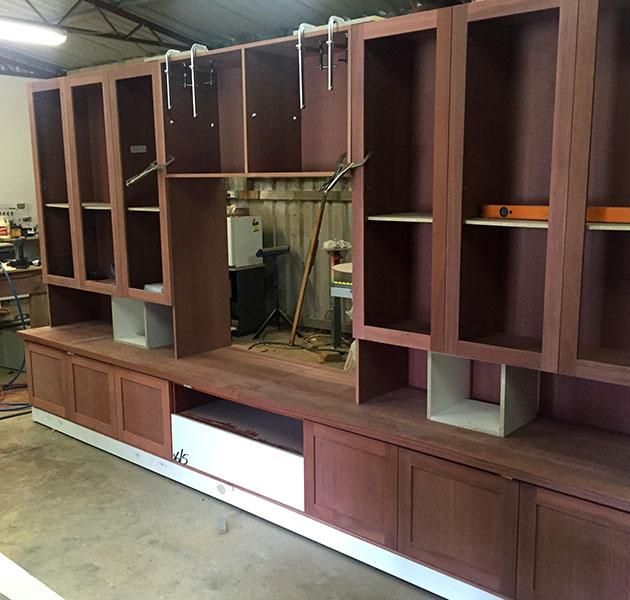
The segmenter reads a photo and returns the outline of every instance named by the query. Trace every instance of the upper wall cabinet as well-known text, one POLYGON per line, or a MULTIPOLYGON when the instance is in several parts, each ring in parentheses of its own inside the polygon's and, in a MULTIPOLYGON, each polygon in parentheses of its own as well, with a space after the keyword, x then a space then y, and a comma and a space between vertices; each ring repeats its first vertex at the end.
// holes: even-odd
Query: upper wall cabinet
POLYGON ((324 176, 335 170, 335 163, 341 154, 349 151, 348 100, 349 75, 348 60, 348 31, 339 30, 334 33, 333 72, 332 91, 328 86, 328 69, 326 54, 326 35, 306 35, 303 44, 303 100, 301 108, 300 92, 299 58, 296 48, 296 38, 245 48, 247 159, 247 170, 250 175, 262 175, 297 173, 324 176))
POLYGON ((446 9, 359 26, 353 30, 353 160, 372 152, 366 166, 355 173, 353 181, 354 287, 354 334, 363 339, 423 349, 441 350, 443 343, 444 313, 444 263, 445 259, 448 134, 448 108, 452 10, 446 9))
POLYGON ((73 193, 75 200, 71 209, 79 226, 76 231, 77 246, 79 254, 79 275, 82 287, 88 290, 104 293, 122 293, 121 279, 115 277, 123 257, 115 256, 114 240, 119 238, 117 202, 115 191, 115 167, 113 159, 107 71, 94 73, 69 77, 67 81, 70 112, 68 124, 73 193))
POLYGON ((32 145, 33 149, 35 170, 35 184, 38 208, 40 233, 42 240, 41 247, 44 282, 49 283, 58 283, 62 285, 73 285, 78 281, 79 261, 74 252, 73 245, 77 229, 77 224, 74 212, 71 208, 71 196, 68 183, 72 171, 68 163, 67 134, 65 130, 67 119, 66 113, 67 107, 65 79, 53 79, 32 84, 30 99, 32 145))
POLYGON ((446 351, 450 354, 544 370, 558 370, 558 361, 564 237, 578 5, 574 0, 489 0, 453 8, 453 56, 451 76, 447 274, 446 279, 446 351))
POLYGON ((590 0, 580 3, 580 23, 578 43, 570 189, 571 202, 567 219, 567 256, 565 273, 561 368, 563 372, 589 378, 625 384, 630 384, 630 272, 628 265, 630 250, 630 171, 627 166, 630 155, 630 124, 625 110, 630 104, 630 0, 590 0))
POLYGON ((170 304, 170 279, 168 233, 166 214, 166 187, 163 169, 150 170, 152 166, 164 165, 166 160, 163 143, 163 123, 162 114, 160 64, 156 62, 112 70, 109 77, 110 93, 112 105, 112 130, 116 176, 116 192, 120 209, 120 244, 126 251, 126 260, 117 266, 116 279, 122 279, 126 295, 136 299, 165 304, 170 304))
POLYGON ((242 50, 200 53, 191 60, 190 54, 185 58, 169 57, 163 66, 162 79, 162 89, 166 153, 169 158, 175 159, 168 167, 168 174, 218 174, 244 173, 245 169, 242 50))

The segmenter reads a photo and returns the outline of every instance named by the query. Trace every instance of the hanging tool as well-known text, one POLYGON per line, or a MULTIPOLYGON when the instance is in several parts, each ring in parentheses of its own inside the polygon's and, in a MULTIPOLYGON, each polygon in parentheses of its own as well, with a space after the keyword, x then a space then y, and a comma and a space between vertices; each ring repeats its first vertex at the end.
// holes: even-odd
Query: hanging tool
MULTIPOLYGON (((334 15, 329 18, 328 25, 328 38, 326 42, 328 49, 328 90, 333 91, 333 50, 335 45, 334 38, 334 28, 335 24, 342 25, 348 21, 345 19, 334 15)), ((346 48, 347 50, 347 43, 346 48)))
POLYGON ((137 174, 129 178, 125 182, 125 186, 129 187, 137 182, 154 171, 165 168, 171 164, 175 159, 174 157, 170 156, 165 164, 158 164, 156 160, 150 163, 144 170, 137 174))
POLYGON ((171 100, 170 77, 170 57, 175 54, 179 54, 181 52, 173 49, 169 49, 165 54, 165 68, 164 70, 166 82, 167 102, 167 109, 171 111, 171 100))
POLYGON ((335 171, 331 177, 320 187, 319 191, 324 193, 318 212, 307 256, 295 313, 289 343, 290 347, 294 345, 299 320, 303 306, 305 294, 309 276, 312 269, 319 240, 319 236, 323 219, 324 211, 328 194, 343 176, 353 169, 363 166, 370 157, 370 152, 359 162, 343 163, 348 153, 342 153, 336 162, 335 171))
POLYGON ((190 63, 189 67, 191 71, 192 104, 193 117, 196 118, 197 116, 196 91, 195 72, 195 62, 196 54, 197 50, 203 50, 207 51, 208 49, 205 45, 196 43, 191 46, 190 51, 190 63))
POLYGON ((298 40, 296 47, 298 51, 298 62, 299 84, 299 91, 300 109, 305 109, 304 90, 304 65, 303 54, 305 49, 304 44, 304 35, 307 28, 314 28, 315 26, 308 23, 303 23, 299 25, 297 36, 298 40))

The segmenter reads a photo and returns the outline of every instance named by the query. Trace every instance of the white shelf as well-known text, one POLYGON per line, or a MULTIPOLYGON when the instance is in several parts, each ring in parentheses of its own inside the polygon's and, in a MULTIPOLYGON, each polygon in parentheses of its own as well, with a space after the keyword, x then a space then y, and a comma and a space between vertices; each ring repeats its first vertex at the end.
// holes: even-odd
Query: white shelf
POLYGON ((137 207, 129 207, 126 209, 130 212, 146 212, 159 213, 159 207, 157 206, 141 206, 137 207))
POLYGON ((471 218, 463 220, 464 225, 503 227, 520 228, 543 229, 548 229, 548 221, 536 220, 508 219, 484 218, 478 217, 480 218, 471 218))
POLYGON ((429 213, 422 213, 408 212, 406 213, 396 213, 368 216, 367 221, 388 222, 396 222, 419 223, 433 223, 433 216, 429 213))
POLYGON ((44 205, 46 206, 44 207, 51 208, 59 208, 66 209, 70 208, 68 203, 48 203, 44 205))
POLYGON ((586 222, 586 230, 591 231, 630 231, 630 223, 614 223, 592 222, 586 222))
POLYGON ((465 399, 453 405, 439 413, 431 416, 431 420, 449 425, 456 426, 492 435, 497 435, 497 432, 501 430, 501 409, 500 405, 480 401, 472 399, 465 399))
POLYGON ((111 209, 111 205, 107 203, 82 203, 82 208, 88 210, 103 210, 110 211, 111 209))

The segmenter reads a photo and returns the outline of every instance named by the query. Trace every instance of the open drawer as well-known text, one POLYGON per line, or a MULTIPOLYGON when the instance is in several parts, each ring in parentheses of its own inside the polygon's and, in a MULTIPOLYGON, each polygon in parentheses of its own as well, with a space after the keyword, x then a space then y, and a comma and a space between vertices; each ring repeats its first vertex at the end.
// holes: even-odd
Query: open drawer
POLYGON ((304 510, 304 470, 302 421, 286 417, 212 396, 181 386, 174 386, 175 413, 172 417, 173 459, 212 476, 299 510, 304 510))

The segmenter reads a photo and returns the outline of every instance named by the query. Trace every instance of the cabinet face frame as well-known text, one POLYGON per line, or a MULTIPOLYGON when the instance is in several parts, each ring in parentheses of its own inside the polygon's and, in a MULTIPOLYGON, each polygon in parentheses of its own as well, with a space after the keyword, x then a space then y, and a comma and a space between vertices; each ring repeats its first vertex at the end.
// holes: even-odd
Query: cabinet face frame
POLYGON ((68 357, 66 352, 41 345, 27 342, 25 345, 25 351, 28 389, 30 402, 34 407, 39 408, 57 416, 67 419, 71 415, 68 382, 68 357), (34 374, 32 364, 32 353, 37 353, 60 362, 59 372, 61 393, 65 398, 65 403, 63 406, 35 396, 34 374))
MULTIPOLYGON (((445 8, 353 27, 351 54, 351 87, 352 156, 354 161, 360 160, 370 149, 366 145, 364 129, 365 115, 365 90, 364 79, 366 54, 365 41, 392 36, 435 30, 436 39, 433 187, 432 210, 433 216, 431 246, 432 250, 431 279, 431 335, 368 325, 365 322, 365 272, 371 266, 365 264, 364 251, 364 240, 367 216, 365 212, 364 195, 366 180, 364 167, 353 172, 352 230, 355 248, 353 255, 354 302, 353 333, 354 337, 387 344, 397 344, 421 350, 443 351, 444 341, 444 291, 446 260, 446 231, 448 140, 452 19, 452 9, 445 8)), ((382 290, 387 295, 390 290, 382 290)))
POLYGON ((69 412, 70 419, 78 424, 105 435, 116 438, 118 423, 115 390, 114 367, 107 363, 73 355, 68 357, 68 381, 69 403, 70 403, 69 412), (77 390, 74 377, 74 365, 105 374, 108 380, 108 406, 110 418, 109 422, 101 421, 90 416, 77 412, 76 399, 77 390))
MULTIPOLYGON (((581 0, 579 4, 579 26, 577 44, 576 76, 569 183, 569 194, 571 199, 567 212, 566 255, 563 285, 560 361, 560 372, 568 375, 630 386, 630 365, 615 364, 579 358, 579 340, 585 242, 586 234, 585 225, 591 163, 591 131, 594 125, 595 77, 597 53, 600 0, 581 0)), ((626 231, 615 235, 629 235, 626 231)))
POLYGON ((486 0, 482 2, 455 7, 453 11, 453 32, 449 145, 448 231, 446 287, 446 302, 445 349, 446 353, 484 361, 497 362, 554 372, 558 370, 559 357, 562 283, 565 241, 566 215, 568 200, 568 170, 571 140, 571 125, 578 15, 578 2, 574 0, 486 0), (542 352, 537 351, 462 340, 459 335, 460 313, 460 278, 463 223, 462 192, 463 188, 465 111, 468 24, 477 21, 535 12, 558 8, 558 45, 555 84, 549 199, 550 213, 546 252, 542 333, 542 352))
POLYGON ((402 448, 399 453, 399 519, 398 551, 403 554, 455 576, 509 596, 514 594, 516 582, 516 564, 518 513, 518 483, 496 475, 402 448), (416 542, 412 539, 413 516, 413 472, 414 468, 467 485, 473 488, 489 491, 502 497, 502 513, 496 515, 502 534, 501 547, 495 550, 499 553, 501 565, 495 573, 484 571, 453 556, 448 555, 416 542))
MULTIPOLYGON (((348 432, 306 421, 304 425, 305 504, 305 512, 335 526, 387 547, 396 549, 397 540, 397 476, 398 448, 390 444, 348 432), (379 499, 383 505, 383 522, 381 528, 356 518, 352 515, 343 513, 317 503, 317 472, 328 472, 330 465, 319 465, 316 447, 316 439, 345 447, 350 451, 356 451, 381 458, 385 464, 382 475, 383 497, 379 499)), ((357 503, 371 500, 358 498, 357 503)))
POLYGON ((121 368, 116 367, 114 371, 115 381, 116 408, 118 439, 131 445, 168 460, 172 459, 171 428, 171 385, 169 381, 121 368), (123 400, 123 379, 156 390, 160 395, 160 403, 154 407, 155 411, 160 412, 162 419, 162 427, 161 431, 163 443, 159 443, 136 434, 125 429, 125 418, 123 400))
MULTIPOLYGON (((566 595, 558 599, 557 590, 547 591, 536 588, 538 538, 540 534, 538 523, 538 508, 545 508, 555 513, 574 518, 582 527, 573 529, 572 534, 578 537, 582 532, 586 538, 589 525, 593 525, 607 528, 616 533, 625 533, 630 539, 630 514, 621 511, 526 484, 521 484, 520 503, 517 593, 518 600, 570 600, 587 597, 580 594, 580 587, 571 588, 572 580, 565 581, 566 577, 560 580, 566 595)), ((597 597, 619 600, 626 598, 627 590, 618 586, 615 592, 622 595, 611 596, 613 590, 603 589, 597 597)), ((571 551, 572 547, 567 544, 567 539, 557 541, 558 556, 571 551)), ((581 565, 588 570, 590 565, 581 565)), ((579 569, 580 563, 575 566, 579 569)))
POLYGON ((42 262, 42 278, 44 283, 76 288, 79 287, 80 260, 77 233, 79 227, 76 218, 76 212, 73 207, 76 201, 73 185, 73 175, 71 159, 70 135, 68 129, 69 116, 68 105, 68 89, 66 77, 33 82, 29 85, 28 104, 30 120, 31 142, 33 158, 36 200, 40 238, 40 251, 42 262), (70 243, 72 253, 73 277, 68 277, 51 274, 48 269, 48 262, 46 242, 46 223, 44 202, 37 137, 37 132, 34 102, 34 94, 51 90, 58 90, 60 98, 61 119, 65 165, 65 173, 67 192, 67 200, 69 205, 70 243))
MULTIPOLYGON (((110 96, 112 144, 114 151, 114 168, 115 184, 112 188, 117 197, 117 205, 120 206, 118 229, 119 233, 118 240, 122 255, 128 260, 128 245, 126 223, 128 217, 125 202, 125 188, 122 161, 120 126, 118 111, 117 85, 118 81, 140 77, 150 77, 152 84, 152 95, 156 156, 157 164, 164 164, 166 160, 162 103, 161 62, 154 62, 116 68, 109 71, 109 92, 110 96)), ((129 287, 129 270, 127 260, 123 260, 118 266, 117 278, 122 280, 123 296, 139 300, 168 305, 171 305, 171 280, 170 247, 168 220, 168 205, 166 195, 165 169, 159 169, 156 174, 151 174, 147 177, 157 177, 162 269, 164 292, 160 293, 129 287)), ((151 161, 151 157, 147 157, 147 165, 151 161)))
POLYGON ((114 146, 112 136, 112 110, 110 104, 109 72, 104 70, 92 73, 82 74, 67 77, 67 97, 68 107, 67 111, 68 121, 67 126, 69 141, 73 196, 75 200, 72 204, 75 222, 79 225, 76 230, 77 246, 79 253, 79 280, 81 289, 109 295, 123 296, 123 278, 119 275, 125 262, 124 241, 120 229, 120 216, 122 209, 120 202, 120 195, 115 192, 117 179, 114 146), (117 276, 115 285, 107 284, 87 279, 87 271, 85 259, 85 230, 82 211, 82 200, 80 190, 78 159, 73 92, 74 88, 96 84, 101 86, 103 102, 107 175, 112 233, 113 257, 117 276))

